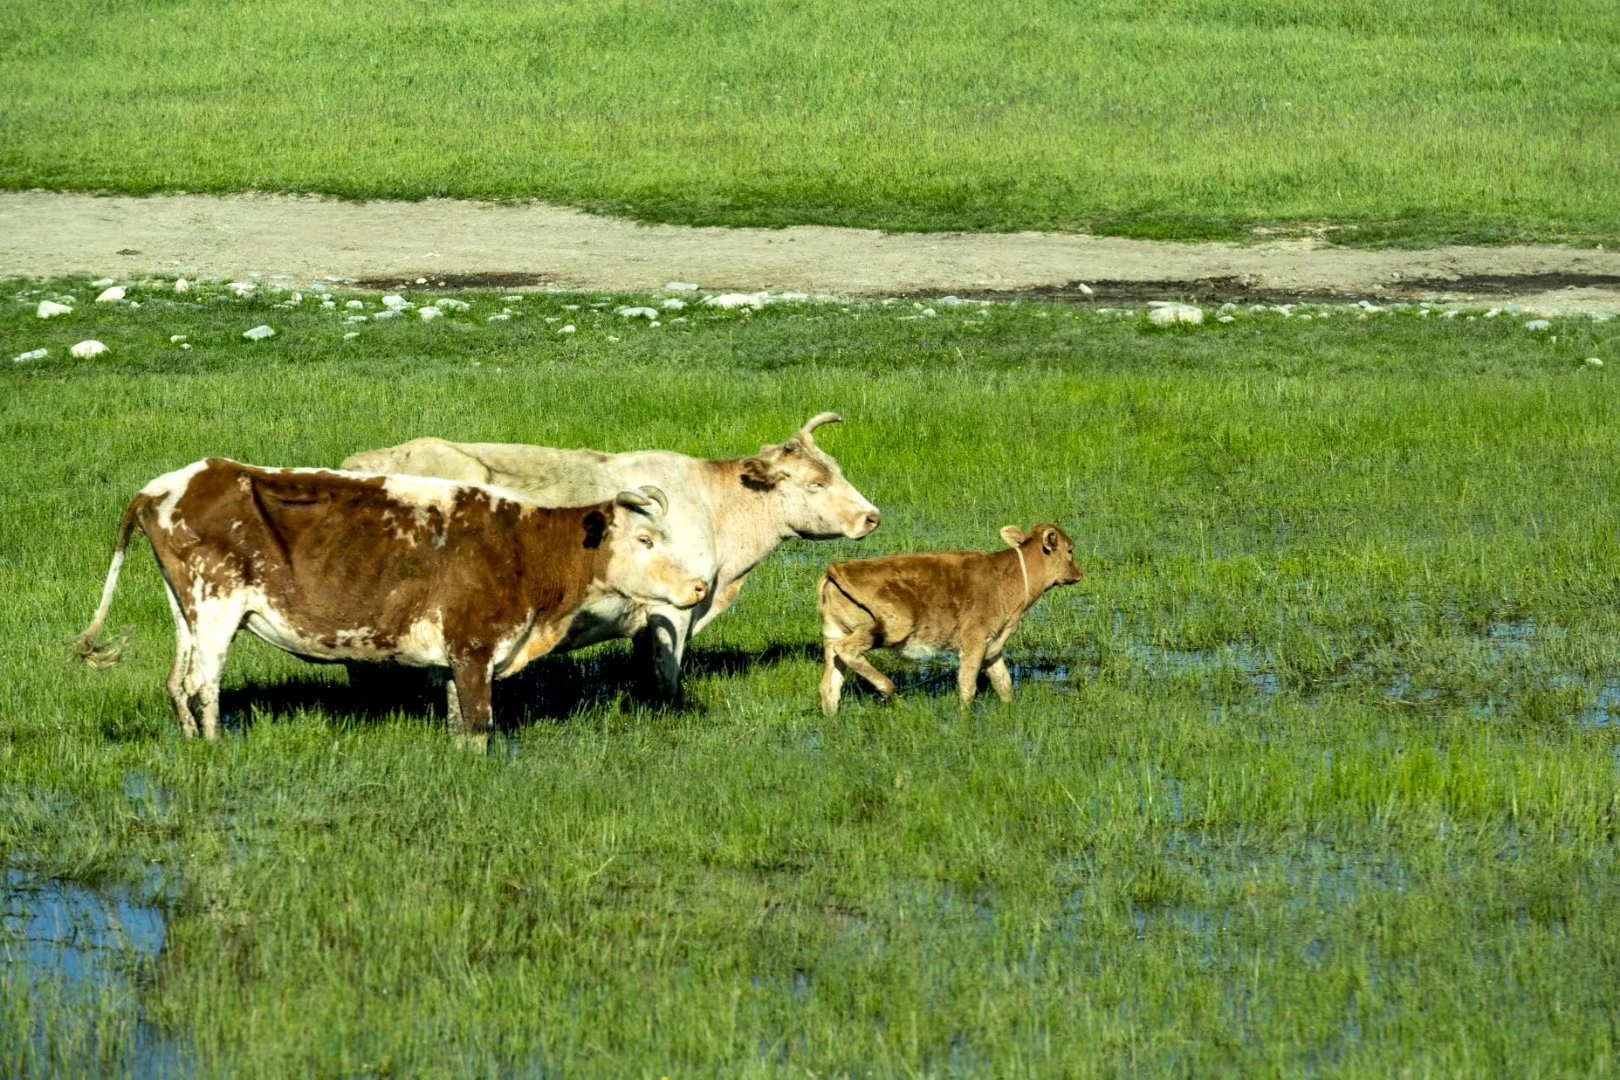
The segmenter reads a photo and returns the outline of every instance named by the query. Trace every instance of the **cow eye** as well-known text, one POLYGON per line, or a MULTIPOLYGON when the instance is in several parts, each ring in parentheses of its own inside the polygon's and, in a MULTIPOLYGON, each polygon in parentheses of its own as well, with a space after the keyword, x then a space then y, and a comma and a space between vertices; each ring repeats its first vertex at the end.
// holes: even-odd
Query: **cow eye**
POLYGON ((637 536, 637 541, 643 546, 648 549, 653 549, 654 543, 652 537, 646 534, 641 534, 637 536))
POLYGON ((809 491, 814 492, 818 492, 824 490, 825 486, 823 483, 811 481, 806 484, 809 491))

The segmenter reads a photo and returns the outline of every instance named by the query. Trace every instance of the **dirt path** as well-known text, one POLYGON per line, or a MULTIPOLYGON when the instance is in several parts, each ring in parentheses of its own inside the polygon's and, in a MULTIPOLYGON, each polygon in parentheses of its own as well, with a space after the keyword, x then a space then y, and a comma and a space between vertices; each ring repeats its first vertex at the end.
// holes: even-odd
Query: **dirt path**
POLYGON ((352 203, 313 197, 267 195, 114 197, 24 191, 0 194, 0 275, 44 276, 81 272, 99 276, 287 274, 294 282, 340 276, 383 288, 422 277, 455 285, 558 286, 607 291, 656 291, 675 280, 717 291, 793 290, 855 296, 921 294, 1073 296, 1099 302, 1156 298, 1219 300, 1350 299, 1470 299, 1520 303, 1539 312, 1620 311, 1620 252, 1559 247, 1445 247, 1422 251, 1337 249, 1313 238, 1246 245, 1141 241, 1062 234, 884 234, 867 230, 809 227, 769 230, 644 225, 541 204, 505 205, 449 201, 352 203))

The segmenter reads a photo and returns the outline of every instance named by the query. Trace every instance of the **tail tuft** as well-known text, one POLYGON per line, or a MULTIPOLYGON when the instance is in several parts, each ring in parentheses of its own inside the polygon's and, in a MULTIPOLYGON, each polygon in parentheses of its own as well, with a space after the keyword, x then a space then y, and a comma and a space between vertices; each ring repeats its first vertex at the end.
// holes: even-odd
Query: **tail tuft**
POLYGON ((112 667, 122 659, 129 642, 129 632, 121 634, 116 642, 100 645, 96 644, 96 635, 89 632, 80 635, 69 644, 70 655, 95 670, 102 670, 112 667))

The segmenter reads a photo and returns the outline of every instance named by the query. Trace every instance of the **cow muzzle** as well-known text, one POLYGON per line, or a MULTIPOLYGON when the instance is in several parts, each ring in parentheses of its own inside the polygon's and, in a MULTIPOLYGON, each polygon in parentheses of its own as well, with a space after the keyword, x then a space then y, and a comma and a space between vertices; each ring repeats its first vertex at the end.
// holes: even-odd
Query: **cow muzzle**
POLYGON ((684 589, 678 590, 672 606, 683 609, 694 607, 703 602, 710 594, 709 585, 703 580, 693 580, 684 589))
POLYGON ((848 532, 849 539, 861 539, 875 531, 881 523, 882 515, 876 508, 872 508, 857 517, 852 527, 848 532))

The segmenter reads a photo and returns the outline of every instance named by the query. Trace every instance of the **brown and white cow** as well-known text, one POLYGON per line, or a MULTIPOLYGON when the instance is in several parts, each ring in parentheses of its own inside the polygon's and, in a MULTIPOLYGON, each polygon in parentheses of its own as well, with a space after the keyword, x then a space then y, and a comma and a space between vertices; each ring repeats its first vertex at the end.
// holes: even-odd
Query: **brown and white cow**
POLYGON ((94 647, 109 611, 131 534, 137 526, 150 539, 176 621, 177 649, 168 689, 185 734, 217 737, 220 680, 229 645, 240 627, 295 655, 315 660, 384 662, 449 668, 448 711, 453 729, 479 738, 491 724, 491 681, 513 674, 560 643, 579 610, 608 596, 687 609, 708 597, 709 584, 680 558, 665 522, 663 493, 654 488, 621 491, 609 501, 565 509, 544 509, 502 490, 420 477, 371 476, 312 469, 267 469, 213 457, 155 479, 136 496, 125 512, 100 605, 78 645, 80 655, 98 667, 117 660, 117 650, 94 647))
POLYGON ((654 483, 668 493, 670 525, 694 563, 707 558, 713 567, 711 596, 690 611, 613 599, 589 606, 575 621, 559 652, 619 637, 635 638, 638 652, 649 659, 659 691, 673 695, 679 688, 681 662, 688 640, 733 603, 751 570, 787 539, 861 538, 872 532, 882 520, 877 508, 845 479, 837 461, 817 446, 813 432, 823 425, 841 421, 835 412, 814 415, 784 443, 765 446, 755 455, 727 460, 704 460, 662 450, 614 454, 516 444, 456 443, 436 438, 420 438, 395 447, 359 453, 345 460, 343 468, 366 472, 424 475, 507 487, 542 505, 554 506, 596 501, 624 488, 654 483))
POLYGON ((1028 609, 1050 588, 1080 582, 1083 570, 1074 562, 1074 544, 1059 526, 1044 523, 1027 536, 1014 526, 1006 526, 999 533, 1011 550, 990 553, 974 552, 927 553, 831 564, 819 587, 818 606, 822 617, 826 668, 820 684, 821 707, 829 715, 836 713, 847 668, 861 675, 886 698, 892 697, 895 685, 865 657, 874 648, 896 649, 908 658, 921 659, 945 650, 959 654, 958 690, 964 708, 973 702, 982 665, 1001 700, 1011 700, 1012 682, 1002 651, 1028 609))

